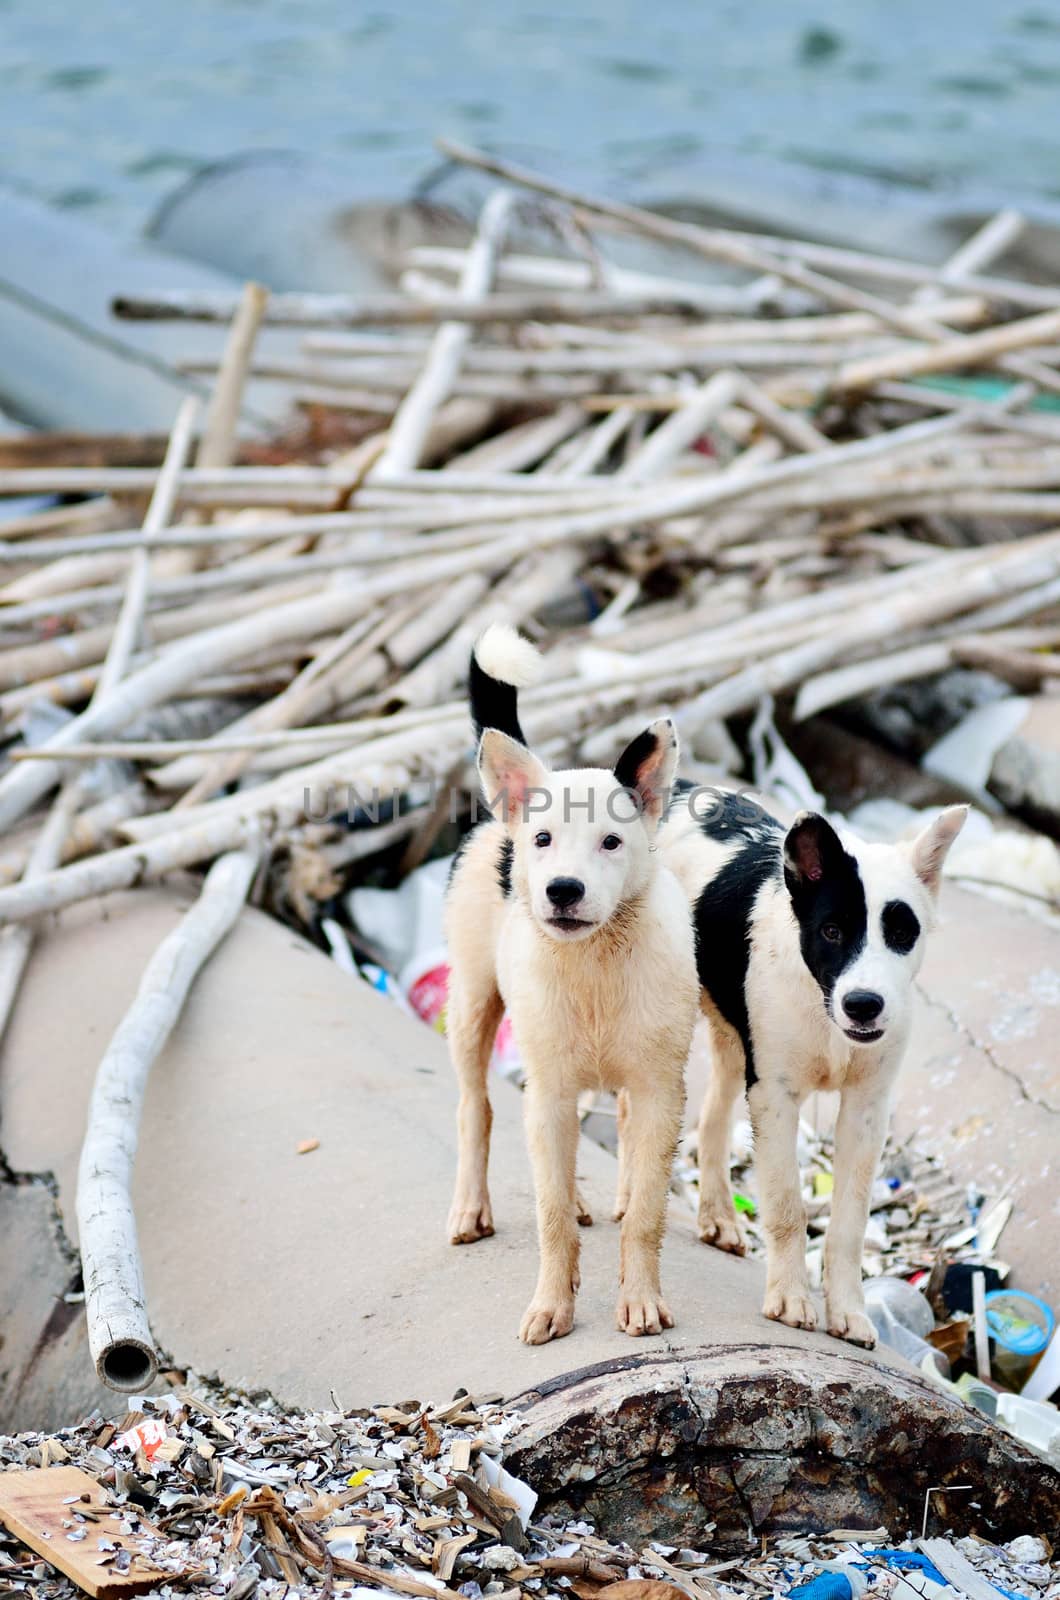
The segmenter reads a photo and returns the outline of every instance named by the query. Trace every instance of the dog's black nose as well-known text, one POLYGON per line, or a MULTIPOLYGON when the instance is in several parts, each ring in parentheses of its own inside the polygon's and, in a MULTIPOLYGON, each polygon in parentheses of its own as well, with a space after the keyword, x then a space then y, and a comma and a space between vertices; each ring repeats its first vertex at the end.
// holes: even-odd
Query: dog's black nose
POLYGON ((565 909, 571 907, 583 897, 585 890, 584 883, 576 878, 566 877, 556 877, 548 883, 546 891, 549 902, 558 909, 565 909))
POLYGON ((860 989, 849 992, 843 999, 843 1008, 848 1017, 853 1021, 860 1024, 869 1024, 878 1018, 884 1007, 884 997, 874 992, 860 989))

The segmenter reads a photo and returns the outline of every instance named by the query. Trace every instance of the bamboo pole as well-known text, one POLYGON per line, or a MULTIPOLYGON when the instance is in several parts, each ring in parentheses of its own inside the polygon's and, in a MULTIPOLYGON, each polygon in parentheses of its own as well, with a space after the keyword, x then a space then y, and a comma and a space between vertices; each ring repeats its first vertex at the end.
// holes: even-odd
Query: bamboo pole
MULTIPOLYGON (((373 601, 463 574, 470 566, 465 551, 418 562, 414 575, 406 569, 361 581, 353 588, 335 588, 304 600, 295 600, 175 642, 169 651, 138 670, 55 734, 47 745, 55 759, 23 764, 0 777, 0 830, 11 826, 60 778, 63 746, 117 732, 139 713, 177 693, 187 685, 280 642, 311 639, 331 630, 348 627, 373 601)), ((483 566, 502 565, 513 556, 516 546, 511 542, 495 546, 491 560, 483 557, 483 566)))
POLYGON ((134 555, 119 614, 92 701, 106 698, 126 674, 143 625, 151 572, 150 544, 156 528, 166 527, 178 496, 180 478, 191 442, 193 429, 198 416, 199 402, 195 397, 187 397, 180 407, 143 527, 146 542, 134 555))
MULTIPOLYGON (((850 362, 840 368, 830 386, 834 392, 865 390, 880 382, 993 364, 998 356, 1043 343, 1060 336, 1060 309, 973 333, 960 335, 918 348, 900 350, 850 362)), ((1054 382, 1060 386, 1060 375, 1054 374, 1054 382)))
MULTIPOLYGON (((134 556, 127 593, 93 693, 93 701, 110 693, 128 667, 142 620, 150 567, 146 548, 134 556)), ((198 400, 188 396, 179 409, 144 524, 148 539, 154 527, 165 525, 171 513, 198 409, 198 400)), ((63 786, 28 857, 23 881, 31 883, 54 869, 62 861, 67 835, 84 798, 82 780, 77 777, 63 786)), ((0 1037, 6 1030, 36 933, 30 923, 0 932, 0 1037)))
POLYGON ((90 1350, 100 1381, 122 1392, 141 1392, 155 1379, 158 1361, 148 1322, 142 1267, 130 1189, 144 1095, 150 1071, 178 1020, 195 977, 238 918, 260 858, 259 849, 252 845, 220 857, 207 874, 198 901, 160 945, 145 969, 134 1002, 116 1030, 99 1065, 93 1087, 79 1167, 76 1204, 90 1350))
MULTIPOLYGON (((721 296, 704 287, 673 281, 661 284, 658 292, 631 293, 619 291, 574 289, 550 293, 495 293, 473 302, 450 292, 435 291, 429 299, 396 294, 359 297, 343 294, 299 293, 273 294, 265 321, 273 326, 362 328, 383 326, 412 327, 458 322, 476 325, 508 323, 632 319, 653 315, 692 316, 740 304, 732 295, 721 296)), ((232 295, 224 292, 168 290, 142 297, 120 296, 111 303, 115 315, 127 320, 182 320, 208 322, 230 322, 237 305, 232 295)))
POLYGON ((637 232, 680 246, 708 259, 722 261, 758 274, 769 274, 808 293, 830 305, 871 313, 884 325, 906 333, 916 330, 917 325, 902 308, 809 268, 792 254, 780 254, 747 234, 680 221, 638 207, 594 197, 549 180, 525 168, 446 139, 436 140, 439 151, 450 159, 492 174, 502 181, 545 194, 591 216, 607 218, 637 232))
MULTIPOLYGON (((81 799, 80 781, 75 778, 62 789, 28 854, 21 877, 24 882, 31 883, 54 870, 62 859, 64 843, 81 799)), ((6 1031, 14 1007, 22 977, 36 937, 36 929, 29 921, 0 929, 0 1039, 6 1031)))
MULTIPOLYGON (((386 447, 370 473, 371 480, 383 482, 418 465, 435 411, 450 392, 469 339, 469 324, 451 320, 440 323, 422 371, 405 397, 391 425, 386 447)), ((515 200, 514 195, 501 189, 490 196, 483 208, 459 286, 459 302, 472 304, 487 293, 496 256, 501 246, 515 200)))

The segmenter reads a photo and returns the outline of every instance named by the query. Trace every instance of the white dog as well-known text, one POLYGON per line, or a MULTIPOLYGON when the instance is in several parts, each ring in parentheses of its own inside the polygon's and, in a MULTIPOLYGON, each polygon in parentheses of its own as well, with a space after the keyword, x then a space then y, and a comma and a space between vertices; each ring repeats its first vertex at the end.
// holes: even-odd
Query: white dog
POLYGON ((683 890, 655 853, 654 836, 668 800, 677 761, 676 730, 666 718, 653 723, 630 744, 613 768, 551 772, 526 746, 516 709, 516 690, 533 676, 540 660, 532 646, 506 626, 487 629, 471 660, 470 693, 482 786, 494 817, 473 832, 455 864, 447 899, 447 933, 451 964, 447 1033, 460 1087, 458 1175, 447 1228, 452 1243, 468 1243, 494 1233, 487 1172, 491 1114, 486 1085, 489 1058, 502 1010, 507 1006, 526 1071, 525 1116, 536 1191, 540 1262, 537 1285, 519 1332, 533 1345, 570 1333, 573 1326, 579 1255, 575 1165, 579 1131, 577 1097, 584 1087, 624 1090, 621 1263, 616 1325, 633 1336, 674 1325, 660 1288, 659 1259, 671 1169, 684 1104, 684 1070, 700 998, 691 922, 683 890))
POLYGON ((834 1192, 824 1258, 827 1325, 830 1334, 871 1348, 876 1339, 863 1307, 862 1252, 871 1191, 886 1133, 891 1093, 908 1038, 913 983, 922 961, 926 933, 932 928, 943 862, 968 813, 961 805, 944 810, 911 844, 868 844, 837 832, 823 816, 803 812, 787 830, 756 803, 737 793, 702 790, 674 796, 660 839, 660 854, 681 881, 694 909, 703 1007, 711 1028, 712 1074, 699 1126, 700 1238, 723 1249, 743 1254, 744 1240, 733 1207, 729 1175, 732 1112, 746 1084, 753 1129, 762 1221, 767 1245, 766 1316, 807 1329, 817 1325, 805 1262, 805 1222, 796 1153, 799 1107, 813 1089, 839 1090, 841 1099, 836 1136, 834 1192))

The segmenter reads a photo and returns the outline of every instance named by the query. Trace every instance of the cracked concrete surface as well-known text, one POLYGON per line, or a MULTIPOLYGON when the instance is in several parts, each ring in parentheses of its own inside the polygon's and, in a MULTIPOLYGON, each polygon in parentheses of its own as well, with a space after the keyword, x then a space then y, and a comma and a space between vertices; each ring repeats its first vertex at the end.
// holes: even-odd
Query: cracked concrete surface
MULTIPOLYGON (((572 1369, 642 1351, 687 1351, 718 1342, 808 1349, 844 1350, 852 1363, 876 1360, 831 1341, 763 1322, 761 1268, 702 1247, 676 1204, 664 1252, 664 1285, 679 1327, 663 1341, 632 1342, 612 1329, 619 1239, 608 1217, 615 1166, 610 1156, 583 1140, 579 1173, 598 1222, 586 1233, 578 1325, 570 1338, 532 1351, 519 1345, 515 1332, 536 1268, 532 1199, 517 1096, 498 1084, 493 1169, 497 1237, 458 1251, 444 1244, 444 1223, 455 1160, 452 1080, 442 1041, 277 924, 251 911, 208 967, 149 1085, 135 1187, 152 1321, 163 1349, 177 1361, 297 1403, 325 1404, 333 1387, 346 1405, 419 1394, 448 1395, 458 1384, 515 1394, 572 1369), (298 1139, 321 1139, 313 1155, 296 1155, 298 1139)), ((980 896, 946 887, 943 926, 932 942, 896 1113, 897 1129, 941 1154, 957 1176, 991 1187, 1012 1181, 1018 1210, 1001 1244, 1017 1282, 1060 1305, 1060 1115, 1060 1064, 1054 1042, 1060 1023, 1060 932, 980 896)), ((189 901, 177 883, 73 909, 51 924, 35 953, 0 1058, 0 1141, 15 1171, 54 1174, 59 1207, 72 1237, 74 1179, 90 1082, 110 1033, 131 999, 145 961, 189 901)), ((0 1274, 8 1347, 21 1317, 27 1333, 6 1367, 22 1365, 69 1284, 68 1261, 41 1269, 36 1300, 15 1268, 0 1274)), ((39 1218, 20 1225, 21 1265, 49 1259, 39 1218)), ((85 1350, 70 1346, 88 1404, 96 1402, 85 1350)), ((27 1405, 48 1392, 39 1381, 18 1391, 27 1405)))
POLYGON ((897 1096, 895 1127, 900 1136, 911 1134, 943 1158, 956 1177, 991 1190, 1008 1183, 1017 1208, 999 1245, 999 1254, 1013 1266, 1013 1281, 1060 1308, 1060 930, 1013 907, 951 884, 944 887, 942 922, 929 947, 919 984, 920 996, 909 1053, 897 1096))

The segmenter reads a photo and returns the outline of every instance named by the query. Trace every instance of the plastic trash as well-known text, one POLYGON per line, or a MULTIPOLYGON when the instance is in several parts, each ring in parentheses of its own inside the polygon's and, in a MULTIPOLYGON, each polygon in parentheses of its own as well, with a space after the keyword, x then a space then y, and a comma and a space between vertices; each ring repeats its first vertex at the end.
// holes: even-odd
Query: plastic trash
POLYGON ((383 958, 383 965, 399 976, 412 960, 427 960, 431 952, 441 950, 444 956, 443 919, 444 898, 452 857, 427 862, 409 875, 397 889, 355 888, 346 896, 345 905, 355 925, 383 958))
MULTIPOLYGON (((879 1556, 895 1558, 885 1563, 893 1569, 895 1576, 888 1579, 888 1600, 912 1600, 915 1595, 927 1600, 956 1600, 957 1592, 946 1582, 928 1558, 900 1551, 873 1551, 874 1560, 879 1556)), ((801 1600, 859 1600, 872 1585, 873 1573, 861 1563, 851 1564, 835 1562, 822 1565, 820 1572, 807 1582, 799 1585, 790 1591, 790 1597, 799 1596, 801 1600)))
POLYGON ((994 759, 998 751, 1015 733, 1027 715, 1030 702, 1025 698, 1015 696, 978 707, 928 751, 920 765, 926 773, 976 795, 982 807, 990 813, 1001 809, 986 789, 994 759))
POLYGON ((999 1289, 986 1295, 986 1316, 988 1329, 994 1344, 993 1370, 999 1381, 1017 1391, 1021 1390, 1048 1346, 1055 1330, 1055 1318, 1049 1306, 1039 1299, 1022 1291, 999 1289))
POLYGON ((799 1585, 789 1592, 792 1597, 799 1596, 801 1600, 859 1600, 869 1587, 869 1580, 866 1572, 860 1567, 833 1563, 828 1565, 807 1582, 799 1585))
POLYGON ((444 1013, 447 996, 449 968, 443 932, 444 897, 453 858, 432 860, 411 873, 396 890, 356 887, 346 897, 346 907, 357 928, 384 959, 383 967, 396 976, 396 986, 416 1014, 439 1031, 444 1031, 444 1013))
POLYGON ((1043 1455, 1054 1465, 1060 1467, 1060 1411, 1047 1402, 1029 1400, 1023 1396, 1002 1391, 997 1397, 997 1419, 1020 1440, 1043 1455))
POLYGON ((1047 1400, 1060 1391, 1060 1330, 1056 1330, 1048 1347, 1040 1359, 1029 1379, 1025 1382, 1022 1392, 1026 1398, 1042 1401, 1047 1400))
POLYGON ((965 1372, 957 1381, 954 1387, 962 1399, 992 1419, 997 1418, 999 1397, 997 1391, 970 1372, 965 1372))
POLYGON ((888 1567, 903 1573, 917 1571, 939 1585, 945 1585, 946 1581, 942 1574, 927 1555, 921 1552, 886 1548, 877 1548, 872 1553, 874 1562, 881 1562, 888 1567))
POLYGON ((866 1297, 866 1311, 876 1331, 880 1343, 894 1350, 915 1366, 927 1371, 933 1371, 943 1378, 949 1379, 950 1365, 944 1354, 897 1320, 890 1306, 885 1299, 866 1297))
MULTIPOLYGON (((382 966, 374 963, 361 966, 362 975, 376 988, 437 1031, 444 1032, 450 969, 443 928, 444 900, 453 857, 434 859, 414 871, 397 889, 355 888, 347 895, 345 905, 356 927, 385 960, 382 966)), ((518 1078, 523 1069, 512 1031, 510 1019, 505 1013, 498 1030, 490 1064, 505 1077, 518 1078)))
POLYGON ((922 1340, 926 1340, 935 1325, 935 1316, 929 1303, 923 1294, 903 1278, 891 1276, 884 1276, 870 1280, 865 1286, 866 1304, 885 1303, 897 1321, 922 1340))

